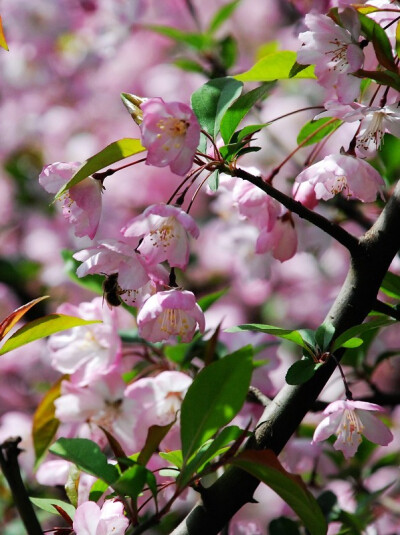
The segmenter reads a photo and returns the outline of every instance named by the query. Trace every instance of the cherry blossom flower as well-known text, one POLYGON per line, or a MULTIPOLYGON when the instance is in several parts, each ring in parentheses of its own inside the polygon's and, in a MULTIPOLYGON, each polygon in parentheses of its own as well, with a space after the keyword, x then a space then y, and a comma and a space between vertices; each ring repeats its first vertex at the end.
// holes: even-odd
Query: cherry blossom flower
POLYGON ((327 89, 335 89, 339 100, 344 103, 352 102, 357 96, 359 92, 361 80, 351 74, 362 67, 365 55, 357 42, 360 34, 360 23, 356 14, 349 9, 344 11, 341 16, 344 27, 339 26, 327 15, 308 13, 305 18, 305 25, 311 30, 298 35, 303 44, 298 52, 297 57, 298 62, 302 64, 315 64, 315 73, 320 84, 327 89))
POLYGON ((111 239, 100 241, 96 246, 79 251, 74 254, 74 258, 82 263, 77 270, 77 276, 82 277, 94 273, 110 275, 117 274, 117 291, 121 299, 131 306, 140 306, 141 303, 156 291, 156 284, 153 278, 157 281, 162 280, 166 282, 167 276, 166 272, 160 267, 149 269, 145 261, 144 256, 136 252, 133 246, 117 240, 111 239))
POLYGON ((288 213, 277 219, 271 230, 266 229, 262 230, 257 240, 256 247, 256 253, 261 254, 267 252, 271 252, 273 257, 281 262, 288 260, 295 255, 297 248, 297 234, 291 217, 288 213))
POLYGON ((174 371, 166 371, 159 374, 155 377, 148 377, 139 379, 127 387, 125 394, 128 398, 135 399, 142 408, 145 418, 149 425, 155 425, 164 426, 169 424, 175 419, 177 411, 180 409, 182 401, 186 392, 192 381, 190 377, 182 372, 174 371))
POLYGON ((106 374, 118 364, 121 358, 121 341, 117 331, 117 320, 115 311, 111 311, 106 307, 102 307, 102 297, 97 297, 91 302, 84 302, 77 306, 66 303, 57 308, 57 313, 80 317, 87 320, 102 320, 102 322, 78 327, 54 334, 49 337, 48 346, 50 353, 52 367, 64 374, 71 374, 71 381, 82 386, 86 385, 96 377, 106 374))
POLYGON ((324 104, 327 111, 320 114, 316 117, 335 117, 347 122, 361 121, 361 127, 359 132, 356 137, 356 151, 362 156, 367 156, 378 149, 382 143, 384 134, 388 132, 400 138, 400 102, 381 107, 377 106, 366 106, 355 102, 347 105, 344 105, 337 101, 329 101, 324 104))
POLYGON ((167 291, 159 292, 149 298, 140 310, 137 317, 137 322, 140 336, 151 342, 158 342, 169 339, 170 336, 175 335, 180 336, 183 342, 191 341, 197 325, 202 333, 205 328, 205 320, 203 312, 196 302, 194 294, 192 292, 173 289, 167 291))
POLYGON ((385 410, 376 404, 361 401, 339 400, 328 405, 324 412, 327 417, 318 425, 314 433, 313 439, 313 443, 325 440, 333 434, 337 434, 337 439, 334 444, 334 448, 343 452, 346 459, 351 458, 356 452, 362 440, 360 435, 364 435, 370 441, 383 446, 387 445, 393 440, 393 436, 390 430, 380 420, 370 413, 370 411, 377 411, 381 412, 385 410))
POLYGON ((142 134, 142 143, 148 150, 146 164, 161 167, 170 166, 171 171, 182 176, 190 170, 200 138, 200 126, 193 112, 189 106, 179 102, 166 103, 160 98, 150 98, 140 106, 143 112, 143 121, 140 126, 142 134))
POLYGON ((245 217, 258 228, 263 229, 272 230, 278 216, 281 215, 282 205, 268 195, 259 188, 249 182, 243 180, 236 183, 233 190, 233 201, 237 204, 240 214, 245 217))
POLYGON ((145 259, 148 264, 153 265, 167 260, 171 267, 178 267, 182 269, 186 268, 189 258, 189 233, 193 238, 197 238, 199 234, 199 230, 193 218, 183 210, 177 207, 161 203, 147 208, 143 213, 132 220, 124 227, 121 230, 125 237, 132 237, 143 238, 138 250, 145 259))
POLYGON ((328 200, 343 191, 348 198, 356 198, 364 202, 373 202, 384 184, 383 180, 379 173, 368 163, 360 159, 348 155, 338 154, 333 154, 327 156, 322 160, 312 165, 301 172, 295 179, 298 183, 308 182, 313 186, 317 200, 318 199, 328 200))
POLYGON ((121 502, 113 500, 106 500, 101 509, 94 501, 88 501, 80 505, 76 510, 73 523, 73 528, 76 535, 105 535, 109 534, 118 535, 123 535, 126 531, 129 525, 129 520, 124 515, 124 508, 121 502))
MULTIPOLYGON (((63 205, 62 209, 64 217, 75 227, 74 233, 78 237, 88 236, 93 239, 97 231, 101 215, 102 201, 102 185, 100 181, 96 180, 91 177, 88 177, 65 192, 62 197, 63 201, 63 205)), ((55 194, 69 181, 80 166, 80 163, 65 163, 57 162, 45 167, 39 175, 39 182, 44 189, 49 193, 55 194)))
MULTIPOLYGON (((144 444, 147 432, 138 424, 142 408, 135 400, 126 397, 124 393, 126 386, 118 371, 114 370, 107 375, 92 381, 89 385, 82 387, 67 381, 63 381, 61 387, 61 396, 55 400, 56 416, 62 423, 87 423, 91 426, 100 426, 112 434, 120 443, 125 450, 131 453, 139 450, 144 444)), ((97 429, 92 431, 95 435, 97 429)))

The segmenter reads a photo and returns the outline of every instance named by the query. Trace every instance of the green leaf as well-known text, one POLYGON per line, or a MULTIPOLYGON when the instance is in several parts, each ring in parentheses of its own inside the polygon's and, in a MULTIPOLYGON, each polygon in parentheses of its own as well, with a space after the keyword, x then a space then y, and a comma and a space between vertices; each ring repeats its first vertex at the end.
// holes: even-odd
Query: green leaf
POLYGON ((245 138, 248 137, 264 128, 270 124, 271 123, 262 123, 264 124, 250 125, 249 125, 245 127, 238 132, 232 137, 234 137, 236 141, 241 141, 245 138), (236 139, 236 135, 237 133, 237 137, 236 139))
POLYGON ((227 293, 229 289, 225 288, 223 289, 204 296, 202 298, 198 299, 198 303, 203 312, 207 311, 213 304, 219 300, 227 293))
POLYGON ((239 151, 245 146, 247 142, 246 141, 244 142, 234 143, 226 145, 221 147, 220 150, 221 155, 225 161, 230 162, 239 151))
POLYGON ((196 473, 200 475, 202 471, 208 463, 227 449, 227 446, 230 442, 235 441, 244 433, 238 426, 230 426, 223 429, 214 439, 209 441, 200 448, 196 454, 190 461, 187 466, 183 470, 181 476, 180 485, 185 486, 192 476, 196 473))
POLYGON ((396 73, 389 70, 381 71, 370 71, 362 69, 358 70, 351 74, 362 78, 369 78, 380 84, 388 86, 400 91, 400 76, 396 73))
POLYGON ((357 337, 354 337, 347 340, 347 341, 343 343, 341 347, 348 348, 353 349, 351 348, 356 348, 362 345, 363 344, 363 340, 357 337))
POLYGON ((112 486, 116 491, 119 495, 128 496, 136 499, 143 489, 147 479, 147 474, 148 470, 143 466, 139 464, 135 464, 124 471, 118 479, 118 480, 113 483, 112 486))
POLYGON ((60 514, 54 506, 53 508, 53 504, 58 506, 62 509, 68 514, 71 519, 73 519, 76 511, 75 507, 71 504, 58 499, 49 498, 45 498, 29 497, 30 501, 37 507, 49 513, 58 515, 60 514))
POLYGON ((326 351, 332 339, 335 332, 335 328, 332 323, 328 322, 323 322, 317 330, 315 335, 315 339, 321 351, 326 351))
POLYGON ((51 335, 52 334, 78 326, 87 325, 95 323, 101 323, 101 320, 85 320, 81 318, 60 314, 51 314, 29 322, 15 332, 3 345, 0 350, 0 356, 12 350, 31 342, 51 335))
POLYGON ((236 41, 232 35, 228 35, 217 43, 219 49, 219 53, 220 59, 225 69, 227 70, 234 66, 237 58, 238 52, 238 45, 236 41))
POLYGON ((183 465, 183 459, 181 450, 174 450, 176 451, 163 452, 159 452, 159 456, 174 466, 175 466, 180 469, 183 465))
POLYGON ((150 459, 153 453, 155 453, 160 443, 166 435, 176 421, 173 421, 169 424, 164 426, 152 425, 148 430, 145 444, 140 453, 137 460, 138 464, 145 466, 150 459))
POLYGON ((224 330, 228 332, 255 331, 270 334, 283 339, 289 340, 302 347, 307 351, 311 352, 310 346, 303 338, 300 331, 294 330, 288 330, 277 327, 276 326, 260 324, 243 324, 224 330))
POLYGON ((44 397, 41 401, 36 410, 33 417, 32 432, 32 436, 36 459, 35 464, 37 466, 53 440, 59 425, 59 421, 55 416, 55 409, 54 402, 61 394, 61 383, 66 377, 61 377, 46 393, 44 397))
POLYGON ((55 455, 65 459, 77 465, 79 468, 87 473, 99 478, 111 485, 120 477, 116 467, 108 463, 107 458, 98 445, 90 440, 82 438, 74 438, 70 439, 64 438, 60 438, 51 446, 49 451, 55 455))
POLYGON ((384 29, 372 19, 363 14, 359 13, 359 19, 361 23, 361 29, 365 36, 372 42, 377 59, 382 66, 393 72, 397 73, 397 68, 392 52, 392 48, 388 37, 384 29))
POLYGON ((230 17, 238 6, 241 0, 235 0, 223 5, 214 15, 210 23, 208 30, 209 33, 212 34, 230 17))
POLYGON ((332 347, 330 352, 334 352, 341 347, 346 342, 350 339, 356 336, 364 333, 368 331, 395 324, 397 322, 394 320, 389 320, 383 317, 379 317, 363 324, 355 326, 347 330, 335 339, 332 347))
POLYGON ((395 35, 396 39, 396 43, 395 47, 396 51, 398 57, 400 57, 400 23, 399 21, 396 27, 396 33, 395 35))
POLYGON ((141 144, 139 139, 125 138, 110 144, 93 156, 86 160, 68 182, 60 189, 55 198, 56 199, 60 198, 63 193, 89 176, 114 163, 126 158, 142 152, 146 150, 141 144))
POLYGON ((258 87, 239 97, 226 112, 221 121, 221 135, 225 143, 228 144, 237 127, 245 116, 253 107, 257 101, 264 98, 270 92, 272 87, 275 85, 272 81, 268 83, 265 83, 258 87))
POLYGON ((185 464, 201 445, 202 445, 222 427, 228 424, 239 411, 245 401, 250 383, 253 368, 252 363, 253 350, 250 345, 213 363, 200 371, 189 388, 183 401, 181 409, 181 431, 182 451, 185 464))
POLYGON ((397 299, 400 299, 400 276, 395 274, 391 272, 387 272, 384 278, 380 288, 381 291, 390 297, 397 299))
POLYGON ((332 122, 332 118, 321 118, 319 119, 310 121, 303 126, 297 138, 297 143, 300 144, 307 138, 315 132, 315 134, 303 145, 306 146, 311 145, 320 141, 329 134, 338 128, 342 123, 339 119, 332 122), (329 122, 325 128, 322 128, 324 124, 329 122))
MULTIPOLYGON (((252 67, 246 72, 235 75, 235 78, 243 82, 267 82, 282 79, 289 79, 295 64, 297 55, 295 51, 279 51, 263 57, 252 67)), ((313 66, 308 66, 296 74, 293 78, 310 78, 315 79, 314 68, 313 66)))
POLYGON ((323 514, 316 500, 308 490, 299 476, 291 474, 284 469, 275 455, 271 450, 257 451, 246 450, 233 459, 232 464, 245 470, 266 484, 276 492, 296 513, 302 521, 311 535, 326 535, 327 531, 327 525, 323 514))
POLYGON ((310 379, 314 375, 315 371, 315 363, 310 358, 306 358, 295 362, 290 366, 286 374, 285 379, 288 384, 293 385, 299 385, 304 383, 310 379))
POLYGON ((207 182, 209 187, 210 187, 211 191, 217 191, 219 186, 219 178, 220 172, 217 168, 208 178, 207 182))
MULTIPOLYGON (((378 168, 389 186, 395 184, 398 179, 398 171, 400 168, 400 139, 397 137, 390 134, 386 133, 384 137, 378 152, 378 164, 383 164, 383 169, 378 168)), ((400 299, 400 285, 395 284, 397 288, 394 297, 400 299)), ((385 277, 383 286, 391 280, 385 277)), ((391 275, 387 276, 391 278, 391 275)))
POLYGON ((146 25, 145 28, 170 38, 177 42, 185 44, 199 51, 204 51, 208 49, 212 46, 212 40, 209 35, 198 33, 190 32, 186 32, 173 27, 166 26, 160 25, 146 25))
POLYGON ((187 58, 178 58, 173 61, 173 64, 181 69, 185 71, 190 72, 204 73, 204 69, 202 65, 195 61, 191 59, 187 58))
POLYGON ((89 500, 97 502, 107 490, 109 487, 109 485, 100 479, 97 479, 93 484, 90 490, 89 496, 89 500))
POLYGON ((305 65, 299 64, 296 60, 289 73, 289 78, 293 78, 294 77, 302 71, 308 67, 310 67, 310 65, 305 65))
POLYGON ((104 294, 103 293, 103 285, 104 277, 100 275, 96 274, 88 275, 84 277, 79 278, 76 274, 77 269, 81 263, 74 259, 73 256, 74 252, 66 249, 61 251, 61 255, 64 261, 64 268, 70 279, 79 285, 89 290, 100 295, 104 294))
POLYGON ((238 98, 242 90, 243 84, 230 77, 212 79, 192 94, 191 100, 192 108, 198 119, 202 128, 215 138, 219 132, 221 120, 229 106, 238 98))

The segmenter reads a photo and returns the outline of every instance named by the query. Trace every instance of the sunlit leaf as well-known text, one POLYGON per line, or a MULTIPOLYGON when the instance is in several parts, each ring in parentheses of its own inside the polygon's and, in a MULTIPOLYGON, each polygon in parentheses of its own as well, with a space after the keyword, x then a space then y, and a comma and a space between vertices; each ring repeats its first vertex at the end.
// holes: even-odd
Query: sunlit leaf
POLYGON ((47 450, 54 438, 59 425, 59 421, 55 416, 55 408, 54 401, 61 395, 61 383, 66 377, 61 377, 46 393, 44 397, 39 404, 33 416, 32 433, 33 442, 36 460, 36 464, 40 461, 42 457, 47 450))
POLYGON ((228 109, 222 119, 221 124, 221 134, 226 144, 228 144, 234 132, 242 120, 258 100, 263 99, 271 90, 274 85, 271 81, 270 83, 265 83, 258 87, 239 97, 228 109))
POLYGON ((89 176, 114 163, 126 158, 142 152, 146 150, 141 144, 140 139, 124 138, 110 144, 96 154, 85 161, 68 182, 60 190, 54 199, 58 199, 63 193, 89 176))
POLYGON ((37 507, 49 513, 58 515, 61 513, 52 505, 56 505, 66 512, 71 519, 73 519, 76 511, 75 507, 71 504, 58 499, 50 498, 44 498, 30 497, 30 501, 37 507))
POLYGON ((242 452, 232 460, 232 464, 245 470, 266 484, 276 492, 296 513, 302 521, 311 535, 326 535, 327 531, 327 525, 323 514, 316 500, 308 490, 299 476, 290 473, 285 470, 274 453, 270 450, 258 451, 247 450, 242 452))
MULTIPOLYGON (((293 51, 277 51, 279 52, 272 53, 262 58, 252 67, 247 71, 237 75, 235 75, 235 78, 243 82, 266 82, 281 79, 289 79, 294 65, 296 61, 297 54, 293 51)), ((293 78, 316 78, 313 66, 307 66, 306 68, 298 72, 293 78)))
POLYGON ((0 46, 4 49, 8 51, 9 50, 3 30, 2 19, 0 15, 0 46))
POLYGON ((0 340, 2 340, 17 322, 25 315, 27 311, 39 302, 43 300, 48 298, 50 296, 44 296, 39 298, 35 299, 20 307, 14 311, 3 320, 0 324, 0 340))
POLYGON ((56 333, 75 327, 97 323, 101 323, 101 320, 85 320, 81 318, 60 314, 52 314, 36 319, 26 324, 15 332, 3 345, 0 350, 0 356, 10 351, 36 340, 44 338, 56 333))
POLYGON ((215 138, 219 132, 221 121, 228 107, 239 97, 242 90, 243 84, 231 77, 226 77, 212 79, 193 93, 191 99, 192 108, 197 117, 202 128, 215 138))

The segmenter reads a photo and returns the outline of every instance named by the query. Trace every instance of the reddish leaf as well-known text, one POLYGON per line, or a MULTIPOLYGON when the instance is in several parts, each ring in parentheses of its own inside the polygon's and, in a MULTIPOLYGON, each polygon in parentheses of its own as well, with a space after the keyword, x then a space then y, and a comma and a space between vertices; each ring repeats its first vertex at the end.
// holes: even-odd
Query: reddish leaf
POLYGON ((0 324, 0 340, 2 340, 5 336, 20 319, 24 316, 27 311, 39 302, 49 297, 50 296, 44 296, 33 300, 17 309, 4 319, 0 324))

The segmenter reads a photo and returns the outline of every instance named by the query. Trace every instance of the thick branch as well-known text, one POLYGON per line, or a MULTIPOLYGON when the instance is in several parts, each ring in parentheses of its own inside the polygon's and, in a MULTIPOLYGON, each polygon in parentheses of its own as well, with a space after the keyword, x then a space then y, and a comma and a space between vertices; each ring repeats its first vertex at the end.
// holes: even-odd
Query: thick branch
POLYGON ((273 187, 272 185, 266 182, 260 177, 251 174, 239 168, 233 170, 231 175, 247 180, 284 205, 287 209, 313 224, 335 239, 350 251, 350 253, 355 254, 358 247, 358 239, 336 224, 330 221, 321 215, 307 208, 299 202, 273 187))
POLYGON ((11 438, 0 444, 0 465, 4 475, 8 482, 12 493, 15 505, 25 526, 28 535, 44 535, 34 511, 21 477, 18 461, 18 456, 21 451, 18 446, 22 438, 18 437, 16 438, 11 438))
MULTIPOLYGON (((352 326, 362 323, 367 315, 374 307, 379 288, 393 258, 400 248, 400 184, 398 184, 392 197, 376 222, 360 241, 360 245, 355 247, 351 238, 342 233, 342 239, 351 246, 352 256, 349 272, 340 292, 326 318, 336 327, 336 337, 352 326)), ((275 398, 266 408, 257 426, 256 431, 245 447, 256 449, 270 449, 279 454, 306 414, 310 410, 335 369, 335 362, 330 358, 307 383, 297 386, 285 385, 275 398)), ((230 468, 208 489, 206 494, 171 535, 216 535, 242 506, 252 501, 253 494, 259 482, 249 474, 236 468, 230 468)), ((282 200, 273 187, 273 196, 266 184, 262 183, 265 191, 293 211, 285 195, 282 200)), ((239 176, 261 186, 262 180, 241 172, 239 176)), ((314 222, 303 210, 309 221, 314 222)), ((336 357, 340 359, 341 355, 338 351, 336 357)), ((325 221, 321 227, 324 231, 325 221)))

